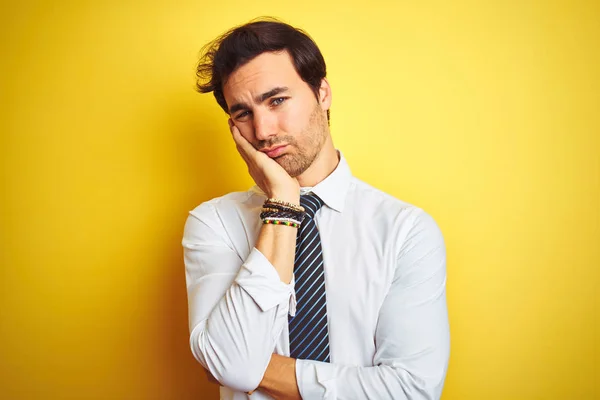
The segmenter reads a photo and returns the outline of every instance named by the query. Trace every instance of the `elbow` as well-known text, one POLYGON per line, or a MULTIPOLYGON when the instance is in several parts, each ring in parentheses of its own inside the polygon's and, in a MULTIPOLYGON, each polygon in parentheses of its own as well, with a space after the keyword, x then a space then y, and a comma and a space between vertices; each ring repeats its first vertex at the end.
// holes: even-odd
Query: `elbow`
POLYGON ((202 332, 191 344, 192 352, 196 359, 221 385, 240 392, 248 392, 256 389, 262 380, 266 366, 259 357, 253 357, 252 354, 244 354, 231 348, 229 351, 222 351, 219 346, 214 346, 206 332, 202 332))
POLYGON ((407 399, 440 400, 449 364, 450 347, 449 344, 449 335, 445 334, 440 346, 436 346, 435 350, 423 351, 429 355, 421 354, 423 357, 419 362, 407 364, 408 363, 393 363, 392 366, 398 381, 407 399))
POLYGON ((238 364, 238 366, 228 368, 224 370, 222 374, 216 378, 222 385, 237 391, 244 392, 249 392, 257 389, 262 379, 263 374, 259 371, 259 372, 250 368, 241 368, 238 364))
POLYGON ((395 368, 395 372, 403 392, 406 399, 438 400, 441 396, 445 377, 445 371, 432 375, 416 374, 404 369, 399 368, 395 368))

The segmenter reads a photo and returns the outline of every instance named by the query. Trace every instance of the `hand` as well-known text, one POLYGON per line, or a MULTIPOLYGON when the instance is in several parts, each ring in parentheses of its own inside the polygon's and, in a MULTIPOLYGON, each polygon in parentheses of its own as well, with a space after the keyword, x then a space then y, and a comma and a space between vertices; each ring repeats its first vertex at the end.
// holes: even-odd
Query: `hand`
POLYGON ((248 166, 248 170, 253 179, 260 188, 271 198, 275 198, 297 204, 299 203, 299 195, 300 189, 299 184, 296 178, 292 178, 277 162, 269 157, 264 153, 256 150, 249 141, 243 137, 231 119, 227 120, 238 151, 248 166))

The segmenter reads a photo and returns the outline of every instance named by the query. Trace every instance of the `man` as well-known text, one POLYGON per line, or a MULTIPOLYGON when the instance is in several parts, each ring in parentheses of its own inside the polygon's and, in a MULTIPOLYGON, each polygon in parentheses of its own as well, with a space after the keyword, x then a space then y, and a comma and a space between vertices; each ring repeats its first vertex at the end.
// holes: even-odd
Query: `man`
POLYGON ((316 45, 304 32, 272 19, 255 21, 232 30, 207 46, 197 69, 199 91, 212 93, 229 117, 230 132, 256 186, 247 191, 233 193, 205 202, 189 213, 183 239, 188 294, 191 349, 195 357, 221 385, 222 399, 433 399, 441 396, 449 355, 449 332, 445 294, 445 247, 441 233, 433 219, 419 208, 398 200, 353 177, 343 154, 334 147, 328 125, 332 95, 323 58, 316 45))

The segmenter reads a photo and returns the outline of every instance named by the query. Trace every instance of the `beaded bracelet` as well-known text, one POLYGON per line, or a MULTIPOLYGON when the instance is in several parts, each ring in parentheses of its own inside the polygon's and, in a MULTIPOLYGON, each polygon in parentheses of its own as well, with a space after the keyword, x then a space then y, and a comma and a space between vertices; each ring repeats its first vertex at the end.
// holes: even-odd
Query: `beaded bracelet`
POLYGON ((304 212, 306 210, 300 205, 295 204, 272 198, 268 198, 265 202, 265 205, 269 204, 272 205, 278 205, 293 209, 300 212, 304 212))
POLYGON ((284 210, 266 211, 263 209, 264 210, 260 213, 261 217, 262 218, 266 216, 268 217, 272 216, 283 217, 287 217, 295 219, 301 221, 303 220, 306 214, 291 210, 284 210))
POLYGON ((285 214, 289 216, 290 214, 295 219, 302 221, 306 213, 307 212, 300 211, 294 208, 292 208, 278 204, 269 204, 265 203, 262 208, 262 213, 280 213, 285 214))
POLYGON ((295 228, 299 228, 300 224, 296 222, 288 221, 273 219, 264 219, 262 224, 266 224, 283 225, 290 226, 295 228))
POLYGON ((262 208, 262 212, 289 212, 300 213, 297 211, 295 211, 291 209, 283 207, 277 208, 273 207, 269 207, 263 206, 262 208))
POLYGON ((306 213, 304 207, 276 199, 270 198, 264 202, 261 212, 260 217, 264 224, 271 224, 291 226, 298 228, 300 227, 306 213))
POLYGON ((301 222, 303 220, 303 216, 293 212, 263 212, 260 214, 260 218, 262 219, 270 217, 291 218, 295 220, 297 220, 301 222))
POLYGON ((301 221, 294 219, 296 218, 292 218, 284 217, 277 216, 275 217, 266 217, 262 219, 265 220, 269 220, 276 221, 274 220, 281 221, 292 222, 297 224, 301 224, 301 221))
POLYGON ((304 211, 300 211, 296 209, 276 204, 266 204, 266 202, 263 206, 262 210, 263 212, 267 211, 274 212, 289 212, 297 214, 300 218, 300 216, 304 216, 306 212, 304 211))
POLYGON ((305 212, 301 212, 290 209, 282 209, 270 208, 266 207, 268 208, 264 208, 260 211, 263 213, 277 213, 292 214, 298 219, 303 219, 304 215, 306 214, 305 212))

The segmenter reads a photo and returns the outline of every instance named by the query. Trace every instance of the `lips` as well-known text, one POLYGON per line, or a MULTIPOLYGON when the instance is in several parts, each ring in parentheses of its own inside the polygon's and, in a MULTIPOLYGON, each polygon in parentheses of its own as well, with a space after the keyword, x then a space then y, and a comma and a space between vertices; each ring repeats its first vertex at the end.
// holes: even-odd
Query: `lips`
POLYGON ((261 151, 271 158, 274 158, 279 156, 283 154, 283 153, 287 147, 287 145, 279 145, 281 146, 276 146, 266 149, 262 149, 261 151))

